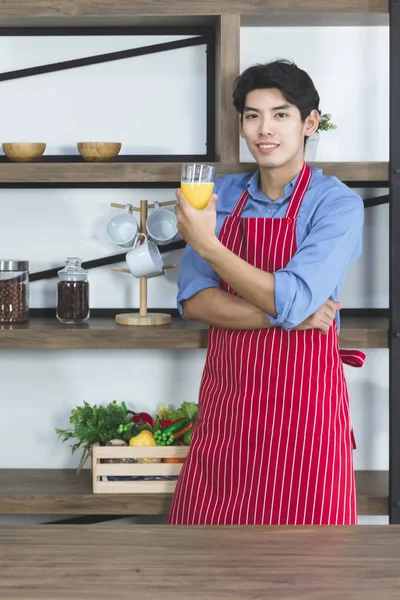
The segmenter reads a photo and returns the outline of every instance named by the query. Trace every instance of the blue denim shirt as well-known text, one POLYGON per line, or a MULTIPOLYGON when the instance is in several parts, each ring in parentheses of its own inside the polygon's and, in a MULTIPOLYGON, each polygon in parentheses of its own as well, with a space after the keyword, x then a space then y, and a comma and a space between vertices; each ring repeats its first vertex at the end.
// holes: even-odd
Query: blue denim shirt
MULTIPOLYGON (((268 315, 272 324, 291 329, 302 322, 316 311, 329 299, 337 301, 345 280, 349 265, 361 255, 364 218, 363 199, 335 177, 324 176, 322 170, 313 168, 310 184, 306 192, 296 220, 297 251, 286 267, 275 272, 275 299, 277 318, 268 315)), ((217 180, 214 192, 218 194, 216 235, 219 234, 224 219, 231 214, 241 193, 247 188, 250 195, 241 217, 284 218, 297 176, 285 186, 283 197, 273 202, 259 188, 259 171, 252 173, 228 175, 217 180)), ((178 307, 182 316, 182 302, 190 298, 203 289, 219 286, 217 273, 188 245, 185 250, 178 282, 178 307)), ((339 328, 339 312, 335 317, 339 328)))

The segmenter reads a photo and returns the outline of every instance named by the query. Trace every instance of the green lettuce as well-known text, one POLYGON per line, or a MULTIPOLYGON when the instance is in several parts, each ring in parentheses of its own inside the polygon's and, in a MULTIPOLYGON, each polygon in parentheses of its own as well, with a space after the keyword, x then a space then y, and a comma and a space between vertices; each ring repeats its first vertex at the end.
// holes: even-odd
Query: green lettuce
POLYGON ((193 402, 183 402, 180 407, 176 409, 174 408, 165 408, 165 419, 171 420, 173 421, 177 420, 181 418, 187 418, 193 422, 195 422, 197 418, 198 412, 198 405, 193 402))

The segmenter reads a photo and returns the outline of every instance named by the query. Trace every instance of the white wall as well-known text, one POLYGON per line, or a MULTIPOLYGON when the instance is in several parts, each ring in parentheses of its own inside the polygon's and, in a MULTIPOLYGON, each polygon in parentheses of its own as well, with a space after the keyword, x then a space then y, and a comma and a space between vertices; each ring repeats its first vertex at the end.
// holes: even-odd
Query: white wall
MULTIPOLYGON (((160 53, 8 81, 2 84, 0 99, 1 142, 30 141, 44 141, 48 144, 46 154, 77 154, 76 141, 118 141, 123 143, 121 154, 205 154, 206 110, 206 90, 204 83, 206 64, 205 45, 160 53), (189 110, 194 105, 195 111, 189 110)), ((7 71, 160 43, 192 36, 143 36, 136 38, 127 36, 115 37, 67 37, 45 38, 0 38, 0 70, 7 71)))
MULTIPOLYGON (((0 98, 0 141, 36 140, 49 142, 49 153, 76 152, 73 144, 82 139, 108 139, 124 141, 123 153, 186 153, 205 152, 205 69, 204 48, 199 47, 2 84, 0 98)), ((155 411, 159 403, 178 404, 185 400, 196 400, 205 351, 98 351, 9 351, 0 353, 0 436, 1 442, 0 467, 75 467, 79 457, 71 457, 68 448, 57 441, 53 428, 67 426, 71 408, 85 399, 91 403, 106 403, 114 399, 126 401, 133 408, 155 411)), ((242 28, 241 67, 279 57, 291 58, 311 74, 320 93, 323 112, 331 112, 339 129, 323 135, 317 159, 329 161, 388 160, 388 30, 382 27, 306 28, 242 28)), ((120 251, 106 240, 105 223, 118 211, 110 207, 111 202, 139 204, 140 198, 165 200, 173 198, 173 190, 0 190, 0 256, 30 259, 32 272, 57 266, 69 255, 80 255, 84 261, 120 251)), ((357 469, 388 469, 388 351, 370 349, 364 370, 346 368, 358 446, 355 458, 357 469)), ((388 307, 388 206, 367 209, 363 256, 351 268, 342 297, 344 307, 388 307)), ((152 43, 150 38, 133 40, 106 38, 99 39, 72 39, 0 38, 0 70, 4 71, 47 62, 50 49, 53 61, 152 43)), ((90 271, 91 307, 138 307, 138 282, 106 267, 90 271)), ((175 307, 177 271, 169 271, 165 277, 149 281, 149 307, 175 307)), ((55 280, 31 283, 31 307, 55 306, 55 280)), ((166 258, 179 264, 181 251, 166 258)), ((366 196, 386 190, 360 190, 366 196)), ((250 160, 243 147, 241 160, 250 160)))

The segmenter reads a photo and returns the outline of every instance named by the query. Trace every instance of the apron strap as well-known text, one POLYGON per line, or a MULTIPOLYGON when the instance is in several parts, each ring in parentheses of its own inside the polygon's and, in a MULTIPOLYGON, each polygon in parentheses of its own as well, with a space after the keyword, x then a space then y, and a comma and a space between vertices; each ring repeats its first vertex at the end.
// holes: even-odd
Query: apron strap
POLYGON ((286 218, 292 221, 296 219, 298 215, 304 196, 308 188, 309 184, 311 180, 312 173, 311 168, 305 162, 298 176, 287 210, 286 214, 286 218))
MULTIPOLYGON (((361 368, 364 364, 366 358, 366 354, 358 350, 345 350, 339 349, 339 354, 340 358, 344 364, 357 368, 361 368)), ((353 427, 351 424, 351 441, 353 450, 357 449, 357 447, 353 427)), ((351 413, 350 415, 350 421, 351 419, 351 413)))
POLYGON ((339 354, 342 361, 345 364, 353 367, 360 368, 363 366, 366 358, 366 354, 358 350, 345 350, 339 349, 339 354))
POLYGON ((246 205, 249 195, 248 191, 249 190, 245 189, 240 196, 236 204, 231 216, 235 218, 240 218, 241 215, 246 205))

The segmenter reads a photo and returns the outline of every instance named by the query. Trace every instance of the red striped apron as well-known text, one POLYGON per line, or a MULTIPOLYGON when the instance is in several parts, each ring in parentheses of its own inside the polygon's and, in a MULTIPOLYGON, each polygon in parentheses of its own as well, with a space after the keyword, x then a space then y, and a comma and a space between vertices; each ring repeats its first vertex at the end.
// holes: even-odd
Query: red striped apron
MULTIPOLYGON (((319 334, 316 330, 288 331, 278 327, 262 330, 244 331, 210 327, 207 355, 199 393, 199 416, 193 431, 190 450, 178 480, 169 517, 169 524, 357 524, 357 515, 349 402, 338 341, 337 329, 334 321, 327 335, 319 334)), ((296 219, 311 177, 311 169, 305 164, 298 178, 284 219, 240 218, 248 197, 247 189, 240 197, 231 216, 225 219, 218 238, 230 250, 257 268, 270 272, 284 268, 296 251, 296 219)), ((365 354, 355 351, 343 351, 343 361, 361 366, 365 354)), ((221 279, 220 286, 231 295, 236 292, 221 279)))

